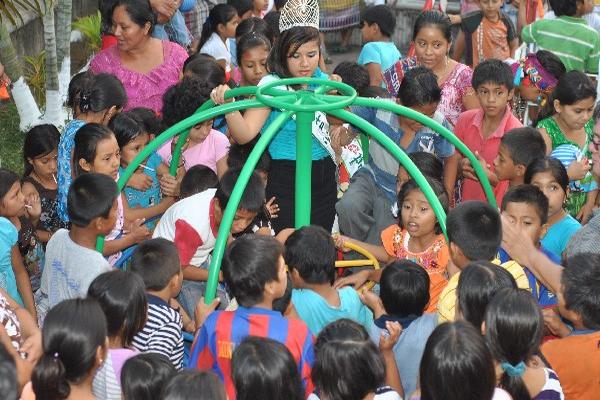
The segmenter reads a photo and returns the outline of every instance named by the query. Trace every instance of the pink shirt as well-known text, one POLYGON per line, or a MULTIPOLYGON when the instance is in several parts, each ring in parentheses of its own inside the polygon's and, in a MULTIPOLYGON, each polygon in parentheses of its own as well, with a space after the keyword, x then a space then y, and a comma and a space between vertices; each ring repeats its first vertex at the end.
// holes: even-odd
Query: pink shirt
MULTIPOLYGON (((195 145, 187 149, 183 153, 184 163, 184 167, 186 171, 193 166, 199 164, 208 166, 217 174, 217 162, 228 154, 230 144, 228 138, 222 133, 216 130, 212 129, 206 139, 201 143, 195 145)), ((171 146, 172 140, 169 140, 158 150, 158 154, 167 165, 169 165, 172 157, 171 150, 171 146)))
POLYGON ((167 89, 178 83, 184 62, 188 56, 187 52, 178 44, 167 41, 162 41, 163 51, 163 63, 149 72, 144 74, 127 69, 121 62, 118 46, 112 46, 98 53, 91 61, 90 68, 93 73, 107 73, 115 75, 122 83, 125 89, 128 100, 124 111, 137 107, 147 107, 160 114, 162 108, 162 98, 167 89))
MULTIPOLYGON (((497 155, 501 139, 506 132, 514 128, 522 127, 521 123, 512 113, 510 107, 507 106, 504 116, 497 128, 488 138, 484 139, 481 130, 484 113, 483 109, 477 109, 469 110, 461 114, 455 126, 454 131, 456 135, 473 153, 478 152, 486 161, 490 165, 493 172, 493 162, 497 155)), ((480 182, 465 178, 463 182, 462 197, 462 201, 475 200, 487 201, 480 182)))

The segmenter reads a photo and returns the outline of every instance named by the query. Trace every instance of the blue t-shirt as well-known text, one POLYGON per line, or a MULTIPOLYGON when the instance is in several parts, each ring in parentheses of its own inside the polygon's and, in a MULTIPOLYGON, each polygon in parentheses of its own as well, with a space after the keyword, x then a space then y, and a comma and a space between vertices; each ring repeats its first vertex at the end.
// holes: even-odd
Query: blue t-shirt
MULTIPOLYGON (((147 191, 142 191, 126 186, 124 191, 129 207, 132 208, 138 207, 147 208, 160 203, 161 197, 160 186, 156 171, 161 164, 162 160, 158 154, 154 151, 149 157, 146 162, 146 167, 154 169, 153 171, 143 168, 143 173, 151 177, 153 182, 151 187, 147 191)), ((151 219, 145 223, 150 230, 156 225, 156 219, 151 219)), ((125 169, 119 167, 119 173, 123 175, 125 169)))
POLYGON ((69 222, 67 206, 67 198, 68 192, 72 179, 72 173, 71 169, 72 161, 72 153, 74 149, 74 139, 77 131, 87 123, 85 121, 74 119, 66 125, 60 138, 58 149, 57 166, 57 183, 58 187, 57 194, 57 210, 59 218, 63 222, 69 222))
POLYGON ((301 319, 306 323, 310 331, 316 336, 325 326, 334 321, 343 318, 348 318, 355 321, 364 326, 368 332, 373 322, 373 315, 369 308, 362 303, 357 292, 351 287, 346 287, 337 290, 340 301, 340 307, 332 307, 324 298, 312 290, 306 289, 294 289, 292 292, 292 302, 301 319))
MULTIPOLYGON (((398 161, 382 146, 376 140, 370 140, 369 147, 369 161, 363 168, 370 172, 379 186, 391 202, 396 201, 396 181, 399 165, 398 161)), ((351 112, 364 119, 380 130, 393 141, 399 145, 404 133, 400 128, 398 115, 386 110, 356 106, 352 106, 351 112)), ((439 134, 425 126, 415 133, 414 139, 407 147, 403 149, 406 153, 423 152, 433 153, 442 160, 454 154, 454 146, 439 134)), ((436 112, 434 119, 450 130, 449 124, 441 113, 436 112)))
POLYGON ((17 302, 22 306, 24 306, 24 304, 18 290, 16 279, 12 266, 12 247, 17 243, 18 237, 18 232, 15 226, 6 218, 0 216, 0 286, 17 302))
POLYGON ((358 58, 357 63, 361 65, 372 63, 380 64, 382 72, 393 66, 401 57, 401 53, 393 42, 371 42, 364 44, 358 58))
POLYGON ((570 214, 566 214, 566 216, 558 222, 551 226, 541 241, 542 246, 561 258, 572 236, 581 228, 581 224, 574 218, 570 214))

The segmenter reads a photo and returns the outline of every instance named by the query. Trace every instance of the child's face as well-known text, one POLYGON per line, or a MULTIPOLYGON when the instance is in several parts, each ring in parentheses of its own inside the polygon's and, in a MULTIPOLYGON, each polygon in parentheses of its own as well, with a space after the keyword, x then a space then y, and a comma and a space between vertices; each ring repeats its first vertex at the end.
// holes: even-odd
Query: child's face
POLYGON ((592 12, 594 7, 594 1, 592 0, 580 0, 582 1, 577 1, 577 14, 580 15, 584 15, 588 14, 592 12))
POLYGON ((551 172, 547 171, 534 174, 530 183, 540 189, 545 194, 549 201, 549 207, 548 216, 549 218, 555 215, 561 211, 567 195, 560 185, 553 176, 551 172))
POLYGON ((124 146, 121 150, 121 166, 125 168, 130 164, 133 160, 144 148, 148 143, 150 139, 148 134, 141 134, 131 141, 124 146))
POLYGON ((554 101, 554 107, 560 118, 569 130, 579 130, 583 129, 585 125, 592 117, 595 104, 595 99, 591 97, 589 98, 578 101, 571 105, 563 105, 557 100, 554 101))
POLYGON ((500 8, 502 7, 503 1, 501 0, 480 0, 479 3, 484 16, 488 19, 495 20, 499 17, 500 8))
POLYGON ((476 89, 477 96, 484 111, 486 117, 491 118, 495 118, 504 114, 507 104, 512 98, 513 94, 513 90, 508 90, 507 86, 491 82, 485 82, 476 89))
POLYGON ((365 44, 374 40, 374 30, 377 25, 375 24, 370 24, 366 21, 362 21, 361 24, 361 32, 362 40, 365 44))
POLYGON ((435 227, 437 220, 432 208, 423 193, 419 190, 412 190, 406 195, 402 204, 399 204, 403 226, 409 233, 412 237, 421 237, 430 234, 435 231, 435 227))
POLYGON ((433 25, 426 25, 419 30, 414 40, 415 48, 415 53, 418 60, 424 67, 434 70, 436 66, 446 62, 448 53, 450 49, 450 43, 439 28, 433 25))
POLYGON ((543 92, 534 85, 530 83, 527 84, 521 83, 519 87, 519 94, 522 99, 533 102, 538 103, 538 100, 540 100, 540 96, 545 96, 543 92))
MULTIPOLYGON (((433 118, 434 115, 437 109, 438 103, 434 102, 429 104, 421 105, 420 104, 416 105, 410 106, 411 109, 423 114, 428 117, 433 118)), ((399 116, 399 121, 401 125, 405 127, 414 132, 419 131, 423 126, 421 123, 406 117, 399 116)))
POLYGON ((111 208, 109 214, 107 218, 102 218, 102 223, 101 234, 106 235, 110 233, 114 229, 117 219, 118 208, 118 204, 117 199, 115 199, 111 208))
POLYGON ((53 150, 53 151, 46 155, 38 157, 32 159, 28 157, 28 161, 32 166, 35 173, 38 177, 43 178, 50 180, 56 176, 57 170, 57 150, 53 150))
POLYGON ((283 256, 280 256, 278 262, 278 275, 277 289, 274 298, 281 298, 285 293, 287 286, 287 272, 285 262, 283 256))
POLYGON ((259 82, 267 73, 267 60, 269 55, 269 51, 264 45, 247 49, 242 55, 240 63, 240 68, 244 85, 257 86, 259 82))
POLYGON ((110 176, 116 180, 118 176, 118 172, 120 164, 120 150, 115 137, 112 136, 109 138, 101 140, 97 143, 96 150, 96 155, 91 165, 88 165, 88 172, 91 172, 103 174, 110 176))
POLYGON ((237 234, 242 232, 251 224, 255 217, 256 217, 257 213, 242 209, 238 209, 236 212, 231 229, 231 234, 237 234))
POLYGON ((21 185, 19 181, 16 181, 2 199, 0 210, 1 211, 1 215, 7 218, 22 216, 25 212, 25 199, 23 194, 21 190, 21 185))
MULTIPOLYGON (((311 77, 314 73, 318 65, 320 54, 319 43, 315 40, 303 44, 293 53, 288 53, 288 69, 292 77, 311 77)), ((291 50, 296 46, 292 45, 289 50, 291 50)))
POLYGON ((195 125, 190 129, 189 140, 195 144, 202 143, 209 135, 212 129, 213 124, 214 120, 211 119, 195 125))
POLYGON ((236 29, 240 21, 239 15, 235 14, 235 16, 229 21, 225 24, 219 24, 218 28, 219 32, 219 35, 225 38, 235 38, 235 35, 236 29))
POLYGON ((510 153, 509 149, 504 145, 500 143, 498 154, 494 160, 493 164, 495 173, 499 181, 500 180, 511 180, 515 178, 516 172, 516 167, 510 153))
POLYGON ((266 11, 268 7, 268 0, 253 0, 253 5, 255 10, 258 11, 266 11))
POLYGON ((505 215, 509 223, 513 225, 519 230, 529 236, 536 245, 538 244, 541 236, 545 227, 542 223, 537 211, 536 207, 530 204, 524 203, 508 202, 505 209, 501 214, 505 215))

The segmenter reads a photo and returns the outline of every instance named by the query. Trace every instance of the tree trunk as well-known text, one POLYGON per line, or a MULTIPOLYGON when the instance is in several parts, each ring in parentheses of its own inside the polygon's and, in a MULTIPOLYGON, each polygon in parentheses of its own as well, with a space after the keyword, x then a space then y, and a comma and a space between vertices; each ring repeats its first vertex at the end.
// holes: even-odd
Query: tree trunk
POLYGON ((0 59, 5 67, 5 71, 11 79, 13 83, 11 91, 20 119, 20 129, 23 131, 39 122, 40 111, 28 86, 23 77, 23 70, 15 49, 7 29, 7 23, 0 23, 0 59))
POLYGON ((60 100, 58 74, 56 36, 53 5, 51 1, 46 0, 46 9, 43 18, 46 61, 46 107, 44 119, 46 123, 52 123, 58 126, 64 125, 64 119, 61 121, 62 104, 60 100))
POLYGON ((71 75, 70 44, 71 29, 72 23, 72 0, 58 0, 56 8, 56 38, 57 42, 56 46, 57 50, 57 60, 59 72, 59 91, 62 97, 64 97, 63 102, 66 100, 66 96, 71 75))

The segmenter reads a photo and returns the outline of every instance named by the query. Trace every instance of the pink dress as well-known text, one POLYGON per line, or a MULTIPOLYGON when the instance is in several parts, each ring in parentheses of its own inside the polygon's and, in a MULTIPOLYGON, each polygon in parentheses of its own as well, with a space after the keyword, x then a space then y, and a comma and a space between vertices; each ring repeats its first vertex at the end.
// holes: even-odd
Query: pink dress
MULTIPOLYGON (((183 157, 184 167, 186 171, 194 165, 204 165, 209 167, 217 174, 217 162, 228 154, 230 144, 228 138, 222 133, 216 130, 212 129, 206 139, 202 142, 186 149, 183 153, 183 157)), ((165 164, 170 165, 172 155, 171 152, 171 146, 172 140, 168 140, 157 152, 165 164)))
POLYGON ((179 82, 184 62, 188 56, 187 52, 179 45, 168 41, 162 41, 164 62, 153 70, 144 74, 127 69, 121 62, 118 46, 113 46, 101 51, 92 59, 90 68, 93 73, 107 73, 115 75, 123 84, 126 91, 128 100, 124 110, 128 110, 137 107, 147 107, 158 113, 162 111, 162 98, 167 89, 179 82))

